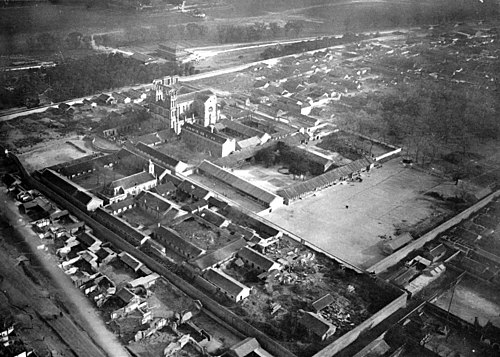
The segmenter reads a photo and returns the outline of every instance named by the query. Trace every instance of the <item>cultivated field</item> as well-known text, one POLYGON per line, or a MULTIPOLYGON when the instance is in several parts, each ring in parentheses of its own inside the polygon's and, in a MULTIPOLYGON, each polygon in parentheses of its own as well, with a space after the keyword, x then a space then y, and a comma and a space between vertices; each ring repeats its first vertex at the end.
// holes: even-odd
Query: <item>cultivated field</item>
POLYGON ((384 164, 382 168, 374 169, 369 173, 363 175, 363 182, 350 183, 335 186, 319 192, 312 196, 275 210, 271 213, 265 214, 265 218, 312 243, 324 250, 359 267, 365 268, 379 261, 384 257, 380 248, 381 236, 394 236, 396 228, 407 229, 426 221, 433 222, 450 212, 426 199, 423 193, 440 186, 442 179, 402 166, 397 158, 384 164))

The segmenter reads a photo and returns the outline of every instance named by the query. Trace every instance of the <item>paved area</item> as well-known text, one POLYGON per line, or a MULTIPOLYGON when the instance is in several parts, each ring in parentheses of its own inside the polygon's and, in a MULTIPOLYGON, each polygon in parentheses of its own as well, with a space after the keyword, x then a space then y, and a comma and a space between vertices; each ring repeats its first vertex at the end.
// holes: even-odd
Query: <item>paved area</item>
POLYGON ((369 173, 363 175, 363 182, 349 183, 328 188, 313 195, 268 213, 262 214, 265 218, 312 243, 324 250, 361 268, 366 268, 385 258, 380 249, 381 240, 380 235, 394 235, 395 226, 401 225, 410 226, 421 222, 436 214, 444 214, 443 209, 437 207, 423 196, 425 192, 441 184, 441 179, 412 169, 403 167, 397 158, 384 164, 382 168, 375 168, 369 173))

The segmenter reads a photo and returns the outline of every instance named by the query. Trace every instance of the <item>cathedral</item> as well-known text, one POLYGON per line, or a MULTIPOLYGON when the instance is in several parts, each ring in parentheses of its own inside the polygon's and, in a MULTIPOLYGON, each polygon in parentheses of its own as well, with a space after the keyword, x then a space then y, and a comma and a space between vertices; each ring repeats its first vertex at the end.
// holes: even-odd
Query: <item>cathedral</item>
POLYGON ((153 81, 153 91, 154 97, 151 98, 150 105, 151 113, 161 120, 166 120, 169 124, 169 128, 180 134, 182 126, 186 123, 197 124, 201 126, 206 127, 213 125, 219 120, 219 112, 217 106, 217 96, 210 90, 203 90, 187 85, 181 85, 178 81, 178 76, 173 76, 153 81))

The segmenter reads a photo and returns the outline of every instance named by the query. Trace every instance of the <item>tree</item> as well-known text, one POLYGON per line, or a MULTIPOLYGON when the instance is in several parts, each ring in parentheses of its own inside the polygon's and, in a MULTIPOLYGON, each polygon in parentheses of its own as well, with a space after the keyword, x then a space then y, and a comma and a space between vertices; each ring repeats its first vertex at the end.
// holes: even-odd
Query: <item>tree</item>
POLYGON ((42 50, 46 51, 53 50, 56 48, 56 40, 54 36, 52 34, 48 33, 41 33, 37 38, 38 47, 42 50))
POLYGON ((72 49, 76 49, 80 48, 82 41, 83 37, 82 33, 78 32, 71 32, 65 39, 65 44, 67 48, 72 49))

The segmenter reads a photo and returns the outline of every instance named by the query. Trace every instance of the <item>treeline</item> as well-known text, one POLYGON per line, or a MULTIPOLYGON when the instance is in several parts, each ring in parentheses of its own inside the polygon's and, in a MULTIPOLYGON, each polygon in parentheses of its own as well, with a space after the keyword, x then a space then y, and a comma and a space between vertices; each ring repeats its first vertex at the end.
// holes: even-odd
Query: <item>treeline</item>
POLYGON ((325 37, 318 39, 293 43, 285 45, 279 45, 266 48, 260 55, 262 59, 267 59, 289 55, 310 51, 333 46, 340 45, 369 38, 369 36, 360 34, 354 34, 348 33, 339 38, 335 37, 325 37))
POLYGON ((279 164, 285 165, 288 169, 289 173, 299 176, 303 176, 309 173, 313 175, 318 175, 323 173, 323 168, 305 154, 304 151, 290 146, 285 143, 280 141, 275 145, 264 148, 256 152, 254 157, 257 162, 263 164, 267 167, 273 166, 279 164))
POLYGON ((160 78, 167 75, 182 75, 192 71, 192 67, 180 66, 174 63, 144 65, 133 59, 125 57, 121 54, 98 54, 79 59, 71 59, 51 68, 29 71, 21 74, 14 72, 3 72, 1 80, 7 85, 0 87, 0 108, 24 106, 27 100, 32 100, 33 97, 37 98, 39 94, 44 93, 55 103, 73 98, 77 98, 112 89, 131 85, 151 82, 154 78, 160 78))
POLYGON ((304 21, 296 20, 290 20, 282 26, 276 22, 267 23, 263 22, 258 22, 251 24, 220 24, 216 26, 207 25, 203 23, 194 22, 180 25, 174 25, 162 24, 148 27, 134 28, 129 30, 124 33, 96 35, 94 37, 96 45, 113 46, 121 46, 130 44, 157 41, 196 40, 204 39, 209 40, 214 40, 220 43, 241 43, 248 42, 299 35, 303 32, 305 25, 304 21))
MULTIPOLYGON (((351 105, 351 109, 338 117, 342 119, 339 124, 345 128, 403 146, 407 155, 422 164, 431 164, 450 152, 456 152, 466 157, 486 143, 500 139, 500 122, 498 118, 500 111, 500 104, 496 91, 486 90, 477 90, 467 85, 429 81, 418 81, 411 84, 399 83, 394 91, 374 93, 363 99, 358 97, 351 105)), ((460 175, 466 175, 471 168, 468 162, 463 164, 460 175)))

